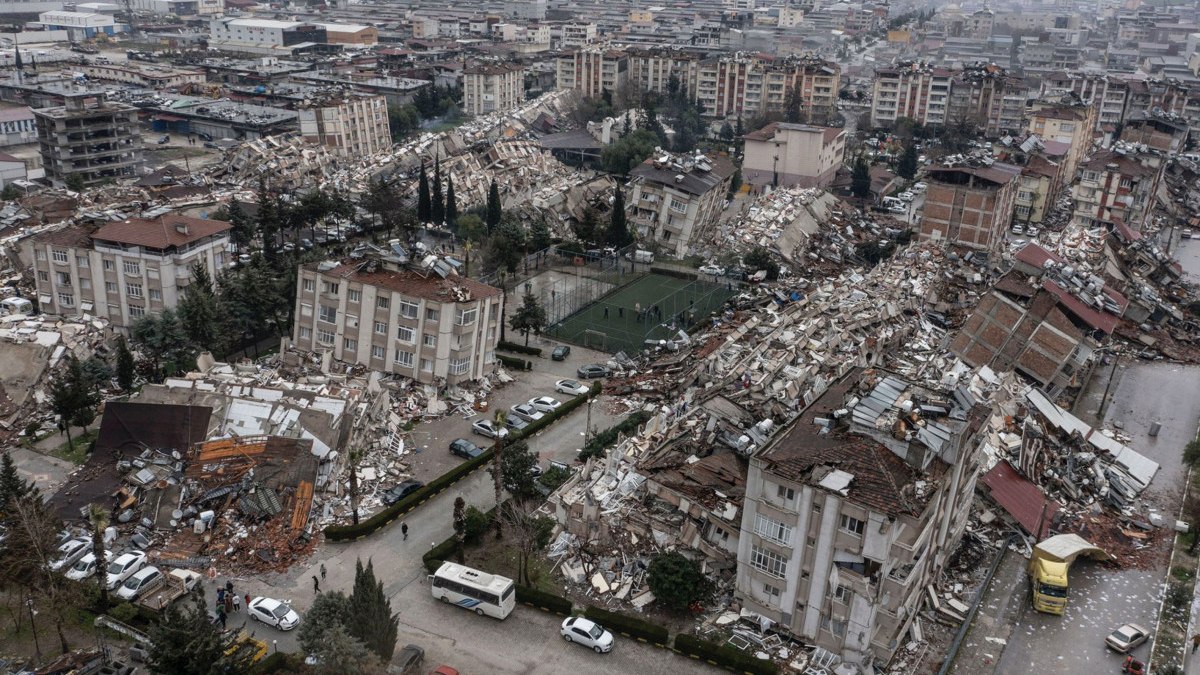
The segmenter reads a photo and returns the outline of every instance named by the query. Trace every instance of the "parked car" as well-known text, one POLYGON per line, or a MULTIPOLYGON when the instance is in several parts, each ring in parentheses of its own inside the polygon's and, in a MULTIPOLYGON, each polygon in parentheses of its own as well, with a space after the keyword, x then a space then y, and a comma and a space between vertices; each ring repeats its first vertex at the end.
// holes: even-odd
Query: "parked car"
POLYGON ((1181 239, 1190 239, 1195 238, 1193 230, 1190 228, 1184 228, 1181 233, 1181 239))
POLYGON ((91 551, 93 545, 90 538, 74 538, 67 541, 59 546, 59 557, 49 565, 52 571, 56 571, 69 569, 85 555, 91 551))
MULTIPOLYGON (((68 579, 80 581, 91 577, 97 570, 99 566, 94 552, 88 552, 67 571, 65 575, 68 579)), ((106 560, 111 557, 111 552, 105 551, 106 560)))
POLYGON ((910 187, 910 190, 915 193, 923 193, 927 190, 928 186, 925 182, 917 182, 910 187))
POLYGON ((382 495, 382 499, 387 506, 392 505, 424 486, 423 482, 415 479, 405 481, 394 486, 385 491, 382 495))
POLYGON ((607 366, 600 364, 588 364, 577 369, 577 376, 583 379, 590 379, 606 377, 611 375, 611 371, 607 366))
POLYGON ((702 266, 698 270, 701 275, 722 276, 726 273, 723 267, 713 264, 707 264, 702 266))
POLYGON ((158 568, 153 566, 146 566, 127 578, 117 591, 117 597, 131 602, 136 600, 144 594, 156 588, 164 582, 164 576, 158 568))
POLYGON ((1119 653, 1128 653, 1147 640, 1149 636, 1148 630, 1137 624, 1128 623, 1119 627, 1105 638, 1105 642, 1108 647, 1119 653))
POLYGON ((581 617, 569 617, 562 622, 560 633, 566 642, 574 642, 590 648, 599 653, 606 653, 612 650, 614 640, 612 634, 601 626, 588 619, 581 617))
POLYGON ((562 405, 560 401, 548 396, 540 396, 532 399, 526 404, 543 413, 547 413, 552 412, 562 405))
POLYGON ((519 433, 525 430, 525 428, 529 426, 529 422, 514 415, 507 415, 505 422, 505 427, 509 430, 515 433, 519 433))
POLYGON ((402 648, 394 661, 395 667, 401 675, 412 675, 420 672, 424 657, 424 653, 423 649, 415 645, 409 644, 402 648))
POLYGON ((108 565, 106 585, 109 590, 115 589, 145 565, 147 554, 141 551, 135 551, 120 555, 108 565))
POLYGON ((1013 234, 1021 235, 1025 233, 1025 227, 1021 224, 1017 223, 1012 226, 1011 230, 1013 234))
POLYGON ((472 425, 472 430, 476 433, 489 438, 501 438, 507 436, 508 432, 507 429, 498 426, 493 420, 486 419, 476 421, 472 425))
POLYGON ((161 145, 166 144, 170 142, 170 138, 169 135, 164 135, 158 139, 157 144, 161 145))
POLYGON ((571 395, 581 395, 585 394, 590 390, 587 386, 575 380, 563 379, 555 382, 555 390, 560 393, 571 395))
POLYGON ((532 406, 527 403, 510 406, 510 416, 517 416, 531 423, 543 418, 544 414, 532 406))
POLYGON ((451 454, 468 459, 471 459, 480 455, 484 452, 484 449, 466 439, 458 438, 450 443, 449 448, 451 454))
POLYGON ((299 614, 286 603, 275 599, 264 597, 255 597, 248 606, 248 612, 251 619, 273 626, 286 631, 295 628, 300 620, 299 614))
POLYGON ((571 354, 571 348, 567 345, 558 345, 553 350, 551 354, 552 361, 563 361, 571 354))
POLYGON ((907 202, 912 202, 915 198, 915 194, 910 191, 904 191, 897 195, 900 200, 907 202))
POLYGON ((311 250, 314 246, 313 240, 306 238, 302 238, 300 241, 300 247, 305 250, 311 250))
POLYGON ((1030 224, 1026 229, 1026 234, 1031 237, 1036 237, 1040 233, 1040 229, 1038 226, 1030 224))

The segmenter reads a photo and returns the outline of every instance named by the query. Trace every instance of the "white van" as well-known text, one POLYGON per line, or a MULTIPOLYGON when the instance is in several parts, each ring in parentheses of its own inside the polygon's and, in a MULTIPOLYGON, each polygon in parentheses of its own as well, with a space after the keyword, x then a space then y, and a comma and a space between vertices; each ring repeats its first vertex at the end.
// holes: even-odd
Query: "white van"
POLYGON ((33 313, 33 306, 31 301, 25 298, 17 297, 7 297, 0 301, 0 316, 8 316, 18 314, 28 315, 33 313))
POLYGON ((626 255, 628 258, 636 263, 652 264, 654 261, 654 255, 652 252, 643 250, 636 250, 626 255))

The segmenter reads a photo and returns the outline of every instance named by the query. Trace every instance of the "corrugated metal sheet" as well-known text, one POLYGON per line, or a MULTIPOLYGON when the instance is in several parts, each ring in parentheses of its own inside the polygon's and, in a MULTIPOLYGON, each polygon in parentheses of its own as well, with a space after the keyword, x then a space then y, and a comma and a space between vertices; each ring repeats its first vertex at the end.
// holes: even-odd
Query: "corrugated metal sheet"
POLYGON ((1022 476, 1006 461, 1000 461, 993 469, 983 476, 982 481, 988 488, 991 498, 1017 521, 1025 531, 1033 535, 1038 539, 1042 539, 1048 531, 1050 524, 1061 507, 1057 502, 1046 497, 1036 485, 1022 476))

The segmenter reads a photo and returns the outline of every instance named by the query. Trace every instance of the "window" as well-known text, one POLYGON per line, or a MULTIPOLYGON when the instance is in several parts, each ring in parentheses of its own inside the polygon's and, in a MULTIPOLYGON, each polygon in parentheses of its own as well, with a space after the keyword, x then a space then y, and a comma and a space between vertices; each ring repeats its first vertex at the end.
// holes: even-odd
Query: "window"
POLYGON ((1023 219, 1028 219, 1031 211, 1030 207, 1025 205, 1017 205, 1015 208, 1015 212, 1018 218, 1023 219))
POLYGON ((323 293, 337 295, 340 289, 340 283, 324 282, 323 285, 323 293))
POLYGON ((780 499, 791 502, 795 497, 795 492, 793 488, 780 485, 777 488, 777 495, 780 499))
POLYGON ((1060 122, 1059 129, 1063 132, 1073 132, 1074 126, 1073 122, 1060 122))
POLYGON ((61 285, 71 285, 71 277, 70 273, 62 272, 56 272, 57 279, 57 283, 61 285))
POLYGON ((72 294, 66 293, 58 293, 58 300, 60 307, 74 307, 74 299, 72 294))
POLYGON ((1119 187, 1125 189, 1130 189, 1132 186, 1132 180, 1129 178, 1121 178, 1119 182, 1119 187))
POLYGON ((426 321, 438 322, 439 318, 439 311, 434 309, 427 308, 425 312, 425 317, 426 321))
POLYGON ((141 267, 139 262, 133 261, 123 261, 123 270, 125 274, 132 275, 141 275, 141 267))
POLYGON ((336 307, 323 305, 319 305, 319 320, 330 323, 336 323, 337 311, 336 307))
POLYGON ((432 334, 424 334, 422 343, 424 347, 436 347, 436 335, 432 334))
POLYGON ((386 351, 385 347, 377 345, 372 345, 371 352, 372 358, 379 359, 385 359, 386 351))
POLYGON ((150 300, 155 301, 162 301, 162 295, 160 290, 154 289, 149 289, 149 296, 150 300))
POLYGON ((44 250, 38 249, 36 252, 36 260, 41 261, 46 261, 46 254, 44 250))
POLYGON ((348 298, 350 302, 361 302, 361 291, 355 290, 348 290, 348 298))
POLYGON ((143 290, 141 284, 135 284, 131 283, 126 285, 126 289, 128 297, 135 298, 139 298, 143 297, 143 290))
POLYGON ((352 352, 356 350, 356 341, 352 338, 344 338, 343 343, 343 350, 352 352))
POLYGON ((333 331, 319 328, 317 334, 318 342, 322 344, 333 345, 335 341, 335 335, 333 331))
POLYGON ((113 261, 109 260, 103 260, 102 263, 103 270, 108 271, 113 271, 115 268, 113 261))
POLYGON ((400 305, 399 312, 402 317, 412 319, 417 318, 419 308, 417 304, 401 300, 400 305))
POLYGON ((397 337, 400 341, 407 343, 413 343, 415 340, 415 332, 412 328, 405 326, 398 326, 397 337))
POLYGON ((420 367, 421 371, 426 372, 431 372, 433 364, 432 360, 424 358, 420 360, 420 367))
POLYGON ((145 312, 144 308, 140 306, 130 305, 129 308, 129 314, 131 318, 139 318, 144 316, 145 312))
POLYGON ((377 334, 386 334, 386 330, 387 326, 386 322, 380 321, 374 321, 374 332, 377 334))
POLYGON ((470 325, 475 322, 477 315, 477 309, 470 309, 468 310, 458 310, 456 324, 462 326, 470 325))
POLYGON ((304 327, 299 327, 298 334, 300 339, 306 340, 311 338, 312 332, 310 328, 304 327))
POLYGON ((1099 173, 1094 171, 1087 171, 1083 171, 1081 176, 1083 181, 1092 182, 1097 181, 1099 177, 1099 173))
POLYGON ((114 282, 105 282, 105 289, 107 293, 115 294, 119 292, 118 284, 114 282))
POLYGON ((68 253, 64 250, 54 249, 52 252, 53 261, 57 263, 68 263, 68 253))
POLYGON ((388 309, 390 306, 390 302, 389 298, 385 297, 377 297, 377 307, 380 309, 388 309))
POLYGON ((847 532, 861 537, 863 533, 865 523, 862 521, 842 513, 840 523, 840 529, 847 532))
POLYGON ((843 585, 838 585, 834 592, 834 599, 838 602, 848 605, 853 594, 852 590, 848 587, 843 585))
POLYGON ((308 303, 301 303, 300 308, 300 313, 302 317, 312 317, 312 305, 308 303))
POLYGON ((87 268, 90 266, 89 259, 85 256, 76 256, 76 263, 78 267, 83 268, 87 268))
POLYGON ((461 375, 469 371, 471 361, 470 358, 460 358, 458 359, 452 359, 450 363, 449 370, 450 374, 455 375, 461 375))
POLYGON ((782 555, 768 549, 756 546, 752 546, 752 554, 750 560, 751 566, 769 575, 779 578, 784 578, 786 570, 787 558, 782 555))
POLYGON ((315 281, 311 279, 304 279, 302 285, 303 291, 308 292, 315 292, 315 281))
POLYGON ((1018 192, 1018 200, 1028 202, 1033 200, 1033 193, 1030 191, 1023 190, 1018 192))
POLYGON ((775 521, 761 514, 756 514, 756 518, 755 533, 762 537, 785 545, 790 545, 792 538, 792 527, 780 522, 775 521))
POLYGON ((37 271, 37 277, 39 281, 47 283, 49 282, 49 273, 45 271, 37 271))
POLYGON ((413 366, 414 356, 412 352, 397 350, 394 357, 394 364, 407 368, 411 368, 413 366))
POLYGON ((773 598, 777 603, 782 592, 779 588, 764 582, 763 585, 763 594, 769 598, 773 598))
POLYGON ((687 209, 687 203, 674 198, 671 198, 670 203, 670 209, 679 213, 685 213, 687 209))

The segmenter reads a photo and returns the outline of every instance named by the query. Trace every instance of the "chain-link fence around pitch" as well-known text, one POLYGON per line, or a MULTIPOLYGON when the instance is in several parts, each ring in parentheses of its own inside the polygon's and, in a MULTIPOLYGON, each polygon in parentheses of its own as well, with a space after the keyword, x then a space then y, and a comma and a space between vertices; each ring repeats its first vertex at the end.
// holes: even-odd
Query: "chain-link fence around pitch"
POLYGON ((647 340, 672 339, 681 329, 688 330, 698 322, 708 320, 712 313, 719 311, 724 303, 734 292, 729 286, 656 274, 646 274, 618 287, 614 286, 607 293, 560 319, 554 311, 550 311, 551 325, 548 334, 561 340, 611 353, 622 351, 632 354, 644 348, 647 340))

